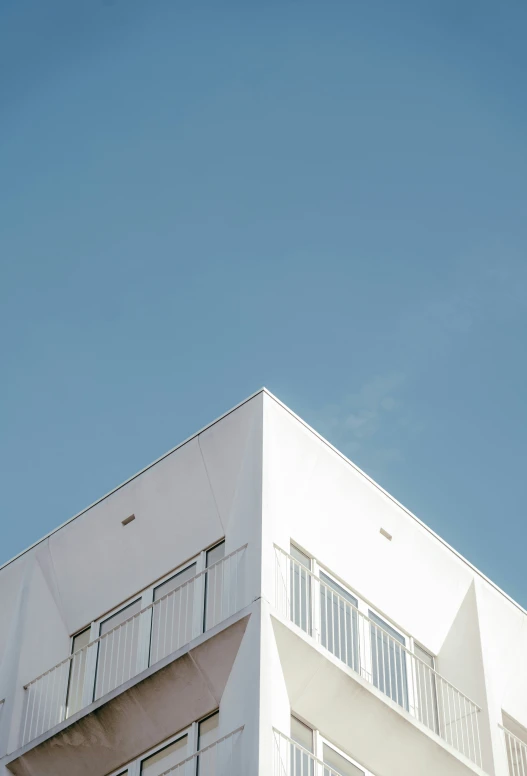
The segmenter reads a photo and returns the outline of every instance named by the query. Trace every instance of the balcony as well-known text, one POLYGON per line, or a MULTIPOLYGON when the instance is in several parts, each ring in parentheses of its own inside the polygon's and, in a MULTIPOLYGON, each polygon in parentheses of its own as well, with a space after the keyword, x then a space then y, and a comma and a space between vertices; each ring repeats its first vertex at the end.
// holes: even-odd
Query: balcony
MULTIPOLYGON (((372 613, 368 616, 358 609, 354 597, 342 589, 342 595, 331 585, 326 583, 324 575, 317 576, 302 562, 275 545, 275 606, 280 618, 293 624, 298 637, 295 643, 282 631, 279 636, 291 667, 290 692, 296 692, 309 681, 307 669, 300 677, 300 662, 311 663, 314 680, 310 687, 313 693, 329 693, 330 684, 334 687, 334 696, 326 698, 325 704, 342 704, 340 717, 347 717, 351 725, 351 709, 344 705, 343 694, 329 664, 325 668, 305 651, 304 645, 313 642, 329 656, 333 665, 340 665, 361 687, 350 688, 350 697, 361 691, 361 703, 356 710, 357 753, 361 751, 359 729, 368 713, 393 736, 393 720, 377 706, 371 696, 365 696, 360 688, 369 686, 372 694, 406 718, 410 717, 420 730, 425 729, 461 755, 461 762, 451 763, 449 772, 468 773, 461 763, 474 764, 473 772, 480 772, 482 766, 479 727, 480 708, 410 649, 393 629, 372 613)), ((314 704, 304 715, 314 721, 318 710, 314 704)), ((379 762, 373 764, 361 758, 373 770, 379 770, 379 762)), ((424 746, 423 741, 414 737, 413 747, 424 746)), ((399 742, 403 740, 401 731, 399 742)))
POLYGON ((151 667, 166 664, 166 658, 237 613, 245 605, 242 576, 245 545, 215 563, 142 609, 132 614, 115 627, 85 645, 25 686, 26 697, 21 727, 21 748, 67 720, 78 716, 79 712, 108 695, 151 667))
POLYGON ((527 776, 527 744, 504 727, 500 726, 504 740, 508 763, 509 776, 527 776))

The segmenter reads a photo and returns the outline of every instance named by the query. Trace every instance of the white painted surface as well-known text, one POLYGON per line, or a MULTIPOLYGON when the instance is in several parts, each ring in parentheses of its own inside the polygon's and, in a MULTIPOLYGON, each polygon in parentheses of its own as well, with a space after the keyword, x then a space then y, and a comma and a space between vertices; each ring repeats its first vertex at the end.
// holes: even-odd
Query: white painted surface
MULTIPOLYGON (((437 670, 480 706, 485 772, 506 776, 507 766, 499 725, 503 710, 527 729, 527 614, 269 394, 263 390, 0 570, 0 699, 5 698, 0 725, 0 758, 18 746, 24 699, 23 685, 67 656, 72 634, 102 616, 225 536, 227 553, 247 543, 245 587, 246 601, 256 603, 222 697, 219 720, 222 736, 244 724, 243 747, 244 776, 272 773, 273 727, 289 734, 289 714, 300 696, 291 697, 290 656, 273 629, 274 575, 273 542, 288 552, 292 540, 407 636, 437 655, 437 670), (124 528, 121 521, 133 512, 137 518, 124 528), (393 537, 389 542, 381 533, 381 527, 393 537)), ((386 707, 370 730, 365 722, 359 744, 364 757, 378 745, 382 715, 400 732, 402 752, 414 741, 416 764, 430 746, 421 730, 404 733, 393 709, 386 707)), ((353 756, 345 726, 317 711, 317 723, 326 737, 353 756)), ((306 714, 315 712, 317 700, 305 685, 301 705, 306 714)), ((339 670, 331 670, 332 692, 339 698, 339 670)), ((309 651, 302 650, 302 661, 310 661, 309 651)), ((386 769, 375 776, 390 776, 386 769)), ((442 750, 435 760, 442 763, 442 750)))

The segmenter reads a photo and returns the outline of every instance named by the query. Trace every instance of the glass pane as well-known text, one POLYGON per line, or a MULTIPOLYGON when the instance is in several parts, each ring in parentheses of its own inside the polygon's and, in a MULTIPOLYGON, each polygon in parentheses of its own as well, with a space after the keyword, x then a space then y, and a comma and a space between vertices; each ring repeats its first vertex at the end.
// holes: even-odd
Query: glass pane
POLYGON ((152 608, 152 621, 150 659, 150 666, 191 640, 193 636, 194 596, 194 582, 189 582, 196 574, 196 564, 192 564, 154 589, 154 602, 158 602, 152 608))
POLYGON ((365 772, 356 766, 325 743, 323 749, 323 754, 324 764, 330 766, 331 770, 327 769, 324 769, 325 776, 333 776, 332 772, 340 775, 338 776, 365 776, 365 772))
POLYGON ((311 567, 311 559, 291 544, 291 556, 295 559, 290 561, 290 620, 307 633, 311 635, 312 627, 311 582, 311 578, 308 572, 311 567))
POLYGON ((217 740, 217 736, 219 724, 219 712, 215 712, 215 713, 199 723, 198 740, 198 750, 202 750, 212 744, 217 740))
POLYGON ((356 671, 359 671, 359 648, 357 599, 324 573, 320 571, 321 644, 333 654, 356 671))
POLYGON ((100 630, 100 636, 106 636, 99 641, 95 689, 95 700, 129 679, 136 674, 137 652, 140 617, 132 617, 140 611, 141 600, 139 599, 101 623, 100 630), (131 618, 126 624, 121 624, 131 618))
POLYGON ((187 751, 188 747, 188 736, 186 735, 142 761, 140 772, 141 776, 158 776, 184 760, 188 755, 187 751))
POLYGON ((225 555, 225 543, 224 541, 207 552, 206 557, 206 566, 209 570, 206 575, 205 584, 205 607, 204 630, 207 630, 215 625, 223 619, 223 580, 224 564, 218 563, 225 555))
MULTIPOLYGON (((199 723, 198 730, 198 750, 205 750, 197 759, 197 769, 196 776, 222 776, 232 771, 228 766, 233 766, 229 756, 232 753, 224 746, 216 747, 212 745, 217 741, 218 736, 219 718, 219 711, 199 723)), ((192 771, 192 776, 194 776, 195 771, 192 771)))
POLYGON ((207 568, 211 567, 214 564, 220 560, 225 556, 225 542, 223 541, 214 547, 207 551, 206 564, 207 568))
POLYGON ((373 684, 394 701, 408 710, 408 699, 406 657, 404 648, 405 642, 404 637, 371 611, 369 611, 369 616, 372 621, 370 628, 372 671, 373 684))
POLYGON ((434 667, 434 657, 429 653, 417 644, 415 642, 414 646, 414 650, 417 657, 428 666, 433 669, 434 667))
POLYGON ((428 670, 434 668, 434 657, 429 653, 417 644, 414 644, 414 650, 416 657, 420 659, 415 661, 415 667, 416 697, 417 703, 416 714, 417 718, 433 731, 438 733, 438 716, 436 682, 436 677, 432 670, 428 670))
POLYGON ((313 753, 313 733, 312 729, 292 715, 291 718, 291 739, 308 751, 313 753))
POLYGON ((90 638, 90 626, 72 638, 72 654, 82 650, 71 659, 70 664, 66 708, 66 718, 79 711, 82 707, 82 702, 85 674, 87 649, 82 649, 88 645, 90 638))
POLYGON ((314 759, 307 752, 313 752, 313 730, 299 720, 292 716, 291 719, 291 738, 295 743, 291 743, 291 749, 290 766, 291 776, 314 776, 314 759))

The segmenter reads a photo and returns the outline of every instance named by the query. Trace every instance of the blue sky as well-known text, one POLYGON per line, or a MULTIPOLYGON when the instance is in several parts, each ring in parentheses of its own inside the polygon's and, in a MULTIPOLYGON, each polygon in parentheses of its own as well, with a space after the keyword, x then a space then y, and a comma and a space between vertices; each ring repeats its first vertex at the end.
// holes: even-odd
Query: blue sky
POLYGON ((4 0, 0 5, 0 333, 3 370, 0 386, 0 483, 2 495, 2 563, 264 384, 522 604, 527 606, 525 476, 526 467, 527 201, 527 6, 522 2, 290 2, 174 2, 170 0, 4 0))

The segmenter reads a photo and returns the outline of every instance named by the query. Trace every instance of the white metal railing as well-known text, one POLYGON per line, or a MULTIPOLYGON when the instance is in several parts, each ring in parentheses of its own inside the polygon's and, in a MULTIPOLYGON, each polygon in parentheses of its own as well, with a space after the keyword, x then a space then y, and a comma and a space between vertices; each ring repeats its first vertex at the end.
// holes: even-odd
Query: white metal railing
POLYGON ((352 596, 345 598, 292 556, 275 545, 275 605, 281 615, 292 622, 351 669, 477 765, 481 767, 481 749, 479 731, 479 717, 480 707, 467 697, 378 623, 357 609, 352 596))
POLYGON ((246 544, 142 609, 74 653, 24 686, 26 699, 22 723, 21 746, 29 742, 181 647, 202 633, 239 611, 244 605, 243 558, 246 544))
MULTIPOLYGON (((274 739, 275 743, 273 759, 273 776, 341 776, 341 774, 317 758, 310 752, 273 727, 274 739)), ((361 772, 357 767, 357 774, 361 772)))
POLYGON ((196 776, 199 772, 199 776, 242 776, 241 769, 240 738, 244 728, 242 726, 177 764, 159 774, 159 776, 196 776))
POLYGON ((505 745, 507 755, 509 771, 510 776, 527 776, 527 744, 504 727, 500 725, 505 745))

